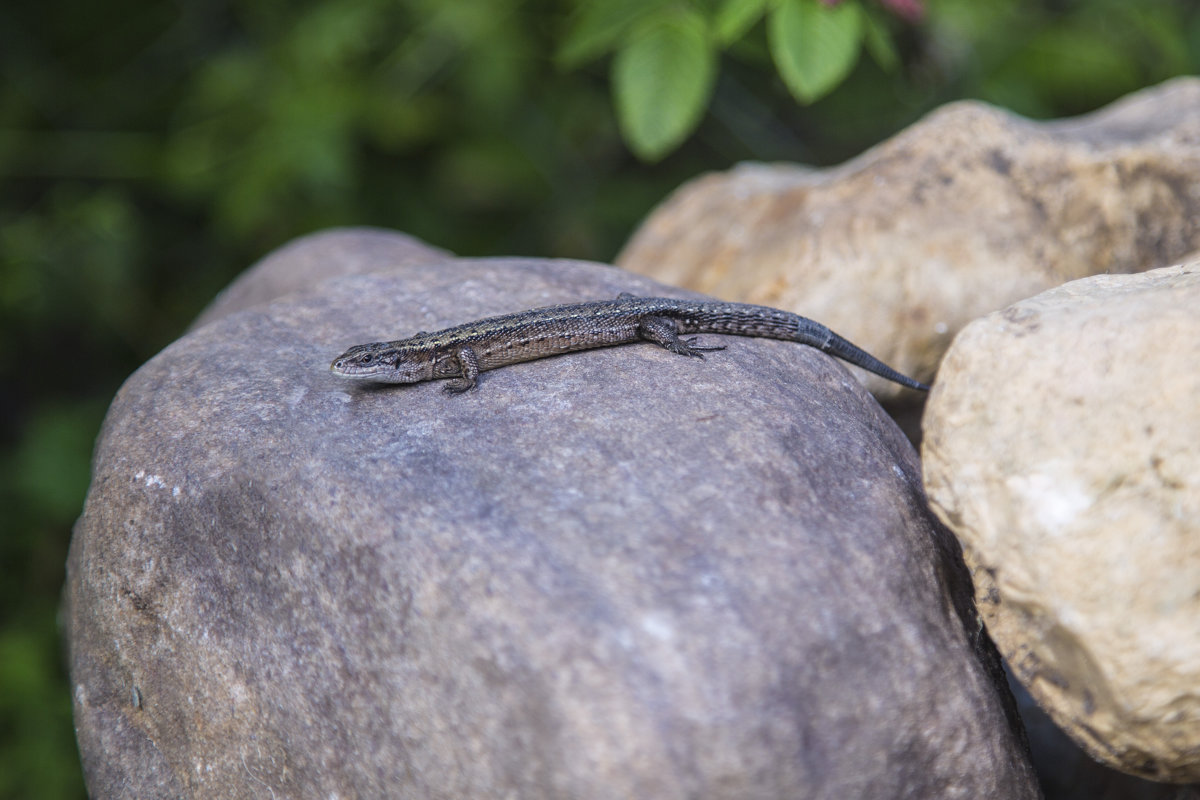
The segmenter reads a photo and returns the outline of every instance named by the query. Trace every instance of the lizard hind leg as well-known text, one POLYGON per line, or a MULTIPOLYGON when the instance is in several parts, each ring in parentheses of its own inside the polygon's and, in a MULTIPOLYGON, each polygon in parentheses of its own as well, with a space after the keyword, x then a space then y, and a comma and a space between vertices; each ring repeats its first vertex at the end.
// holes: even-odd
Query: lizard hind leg
POLYGON ((460 377, 447 383, 443 389, 447 394, 458 394, 472 389, 476 386, 479 373, 478 359, 473 349, 469 347, 462 347, 455 356, 459 366, 459 373, 460 377))
POLYGON ((655 343, 677 354, 704 359, 703 352, 723 350, 725 346, 705 346, 697 345, 695 337, 684 340, 680 339, 675 321, 665 317, 652 317, 645 317, 638 325, 638 334, 642 339, 655 343))

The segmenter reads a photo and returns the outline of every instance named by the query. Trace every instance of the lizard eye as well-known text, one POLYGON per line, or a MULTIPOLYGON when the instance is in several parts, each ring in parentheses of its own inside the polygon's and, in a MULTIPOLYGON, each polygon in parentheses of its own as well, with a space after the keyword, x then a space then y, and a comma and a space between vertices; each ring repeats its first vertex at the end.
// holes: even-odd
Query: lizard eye
POLYGON ((360 355, 358 360, 360 364, 370 364, 374 357, 372 353, 368 352, 360 355))

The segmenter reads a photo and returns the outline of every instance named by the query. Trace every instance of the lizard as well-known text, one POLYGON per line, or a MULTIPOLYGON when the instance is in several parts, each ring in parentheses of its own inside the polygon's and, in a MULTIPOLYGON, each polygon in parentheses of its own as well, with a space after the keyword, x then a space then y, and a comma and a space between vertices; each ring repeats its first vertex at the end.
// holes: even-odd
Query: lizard
POLYGON ((723 334, 783 340, 809 345, 905 387, 926 392, 930 387, 901 373, 819 323, 793 313, 764 306, 730 302, 683 300, 622 294, 617 299, 551 306, 482 319, 433 333, 420 332, 406 339, 352 346, 332 362, 331 371, 337 376, 381 383, 401 384, 451 378, 444 390, 454 395, 475 388, 480 372, 516 363, 581 350, 648 340, 680 355, 703 359, 703 353, 726 349, 723 345, 698 346, 695 338, 681 339, 680 334, 723 334))

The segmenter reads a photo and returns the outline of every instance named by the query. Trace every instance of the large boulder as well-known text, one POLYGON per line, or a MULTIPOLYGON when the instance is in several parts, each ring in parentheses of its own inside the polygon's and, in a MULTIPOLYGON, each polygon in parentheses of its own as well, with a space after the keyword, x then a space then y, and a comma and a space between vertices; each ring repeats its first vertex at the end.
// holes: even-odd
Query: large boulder
MULTIPOLYGON (((1132 272, 1169 264, 1200 247, 1200 136, 1200 79, 1186 77, 1138 93, 1083 118, 1036 122, 972 100, 947 105, 884 143, 841 166, 821 170, 787 164, 748 164, 700 178, 682 187, 647 218, 618 258, 619 266, 665 282, 729 299, 769 304, 818 319, 909 375, 928 380, 957 331, 975 318, 1072 279, 1099 273, 1132 272)), ((865 383, 881 397, 894 398, 900 389, 872 376, 865 383)))
POLYGON ((554 302, 678 292, 599 264, 516 260, 448 260, 317 282, 312 289, 211 321, 169 347, 132 376, 115 398, 97 445, 92 486, 70 552, 67 610, 76 719, 89 790, 97 797, 722 798, 1026 798, 1038 796, 996 654, 978 622, 958 545, 926 509, 915 452, 892 422, 841 365, 809 347, 733 337, 702 362, 647 344, 578 353, 487 372, 474 392, 448 397, 437 383, 372 389, 331 376, 328 362, 348 345, 554 302))
POLYGON ((961 539, 976 582, 977 599, 988 626, 1017 677, 1060 726, 1097 758, 1126 772, 1161 781, 1200 782, 1200 262, 1128 276, 1098 276, 1072 282, 981 319, 964 329, 947 355, 927 407, 923 450, 926 485, 934 508, 961 539))

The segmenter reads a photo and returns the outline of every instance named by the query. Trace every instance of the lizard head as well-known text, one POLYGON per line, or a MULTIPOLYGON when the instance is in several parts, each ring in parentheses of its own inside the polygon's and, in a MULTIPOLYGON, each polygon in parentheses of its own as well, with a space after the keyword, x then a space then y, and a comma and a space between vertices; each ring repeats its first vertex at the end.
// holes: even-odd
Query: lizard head
POLYGON ((419 357, 416 352, 395 343, 378 342, 354 346, 334 360, 331 365, 331 371, 338 376, 385 383, 411 383, 428 380, 433 377, 433 359, 419 357))

